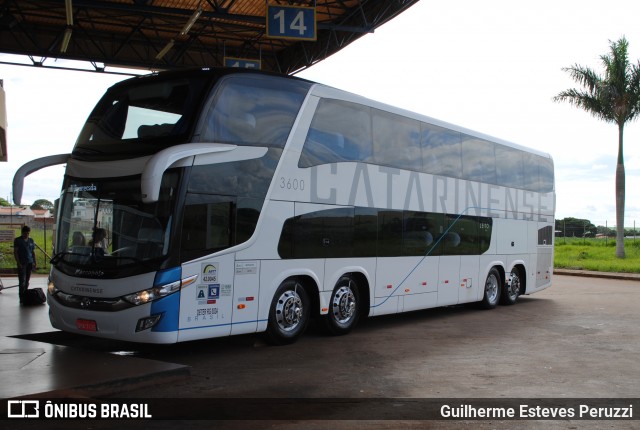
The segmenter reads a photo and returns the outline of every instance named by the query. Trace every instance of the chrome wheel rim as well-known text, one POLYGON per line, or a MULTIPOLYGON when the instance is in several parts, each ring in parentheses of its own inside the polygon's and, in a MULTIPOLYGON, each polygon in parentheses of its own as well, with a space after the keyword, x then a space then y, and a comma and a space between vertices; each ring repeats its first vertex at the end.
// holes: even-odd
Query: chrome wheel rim
POLYGON ((275 315, 276 321, 280 329, 286 332, 289 332, 294 330, 301 324, 303 316, 303 308, 302 301, 296 290, 286 290, 278 299, 275 310, 275 315))
POLYGON ((488 302, 492 304, 496 302, 498 295, 498 281, 496 276, 492 272, 488 277, 486 281, 485 288, 485 294, 488 302))
POLYGON ((343 324, 347 323, 354 317, 356 310, 356 301, 355 296, 349 285, 342 286, 335 292, 332 303, 332 313, 336 322, 343 324))
POLYGON ((508 293, 509 297, 512 301, 517 299, 520 293, 520 281, 519 277, 517 273, 511 272, 510 277, 510 281, 508 287, 508 293))

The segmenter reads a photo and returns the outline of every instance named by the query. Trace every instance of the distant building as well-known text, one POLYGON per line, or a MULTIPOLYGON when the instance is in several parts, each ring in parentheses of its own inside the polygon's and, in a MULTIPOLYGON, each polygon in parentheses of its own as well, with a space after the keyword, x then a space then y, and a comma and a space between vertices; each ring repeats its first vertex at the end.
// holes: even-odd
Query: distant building
POLYGON ((10 207, 0 207, 0 225, 4 224, 5 225, 11 224, 18 225, 28 225, 33 228, 42 228, 46 225, 47 229, 54 224, 54 218, 49 210, 33 210, 26 206, 12 206, 10 207))

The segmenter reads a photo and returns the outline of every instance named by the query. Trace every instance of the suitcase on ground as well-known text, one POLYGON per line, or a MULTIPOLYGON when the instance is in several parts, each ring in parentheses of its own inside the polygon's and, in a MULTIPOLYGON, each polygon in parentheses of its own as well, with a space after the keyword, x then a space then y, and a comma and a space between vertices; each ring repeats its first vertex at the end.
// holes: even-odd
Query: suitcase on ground
POLYGON ((46 302, 46 297, 44 291, 40 288, 33 288, 31 289, 27 289, 24 295, 23 300, 23 305, 38 305, 42 304, 46 302))

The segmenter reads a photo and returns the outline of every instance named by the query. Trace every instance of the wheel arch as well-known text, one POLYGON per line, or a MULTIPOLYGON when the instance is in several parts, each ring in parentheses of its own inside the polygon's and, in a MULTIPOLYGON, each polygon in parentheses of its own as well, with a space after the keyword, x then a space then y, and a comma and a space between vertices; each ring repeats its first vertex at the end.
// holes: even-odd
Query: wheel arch
POLYGON ((342 276, 349 276, 353 278, 356 282, 359 287, 358 289, 359 295, 359 305, 360 315, 364 317, 368 317, 370 309, 370 284, 368 279, 366 275, 361 272, 356 271, 352 272, 347 272, 342 276))

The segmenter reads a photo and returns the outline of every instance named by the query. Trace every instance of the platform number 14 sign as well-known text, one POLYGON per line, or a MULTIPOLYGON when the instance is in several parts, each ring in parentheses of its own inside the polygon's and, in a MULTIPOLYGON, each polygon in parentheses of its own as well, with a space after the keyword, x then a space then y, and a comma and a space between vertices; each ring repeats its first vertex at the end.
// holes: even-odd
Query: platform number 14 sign
POLYGON ((285 6, 281 6, 269 5, 267 12, 267 36, 275 38, 316 40, 316 19, 315 8, 311 7, 285 6))

